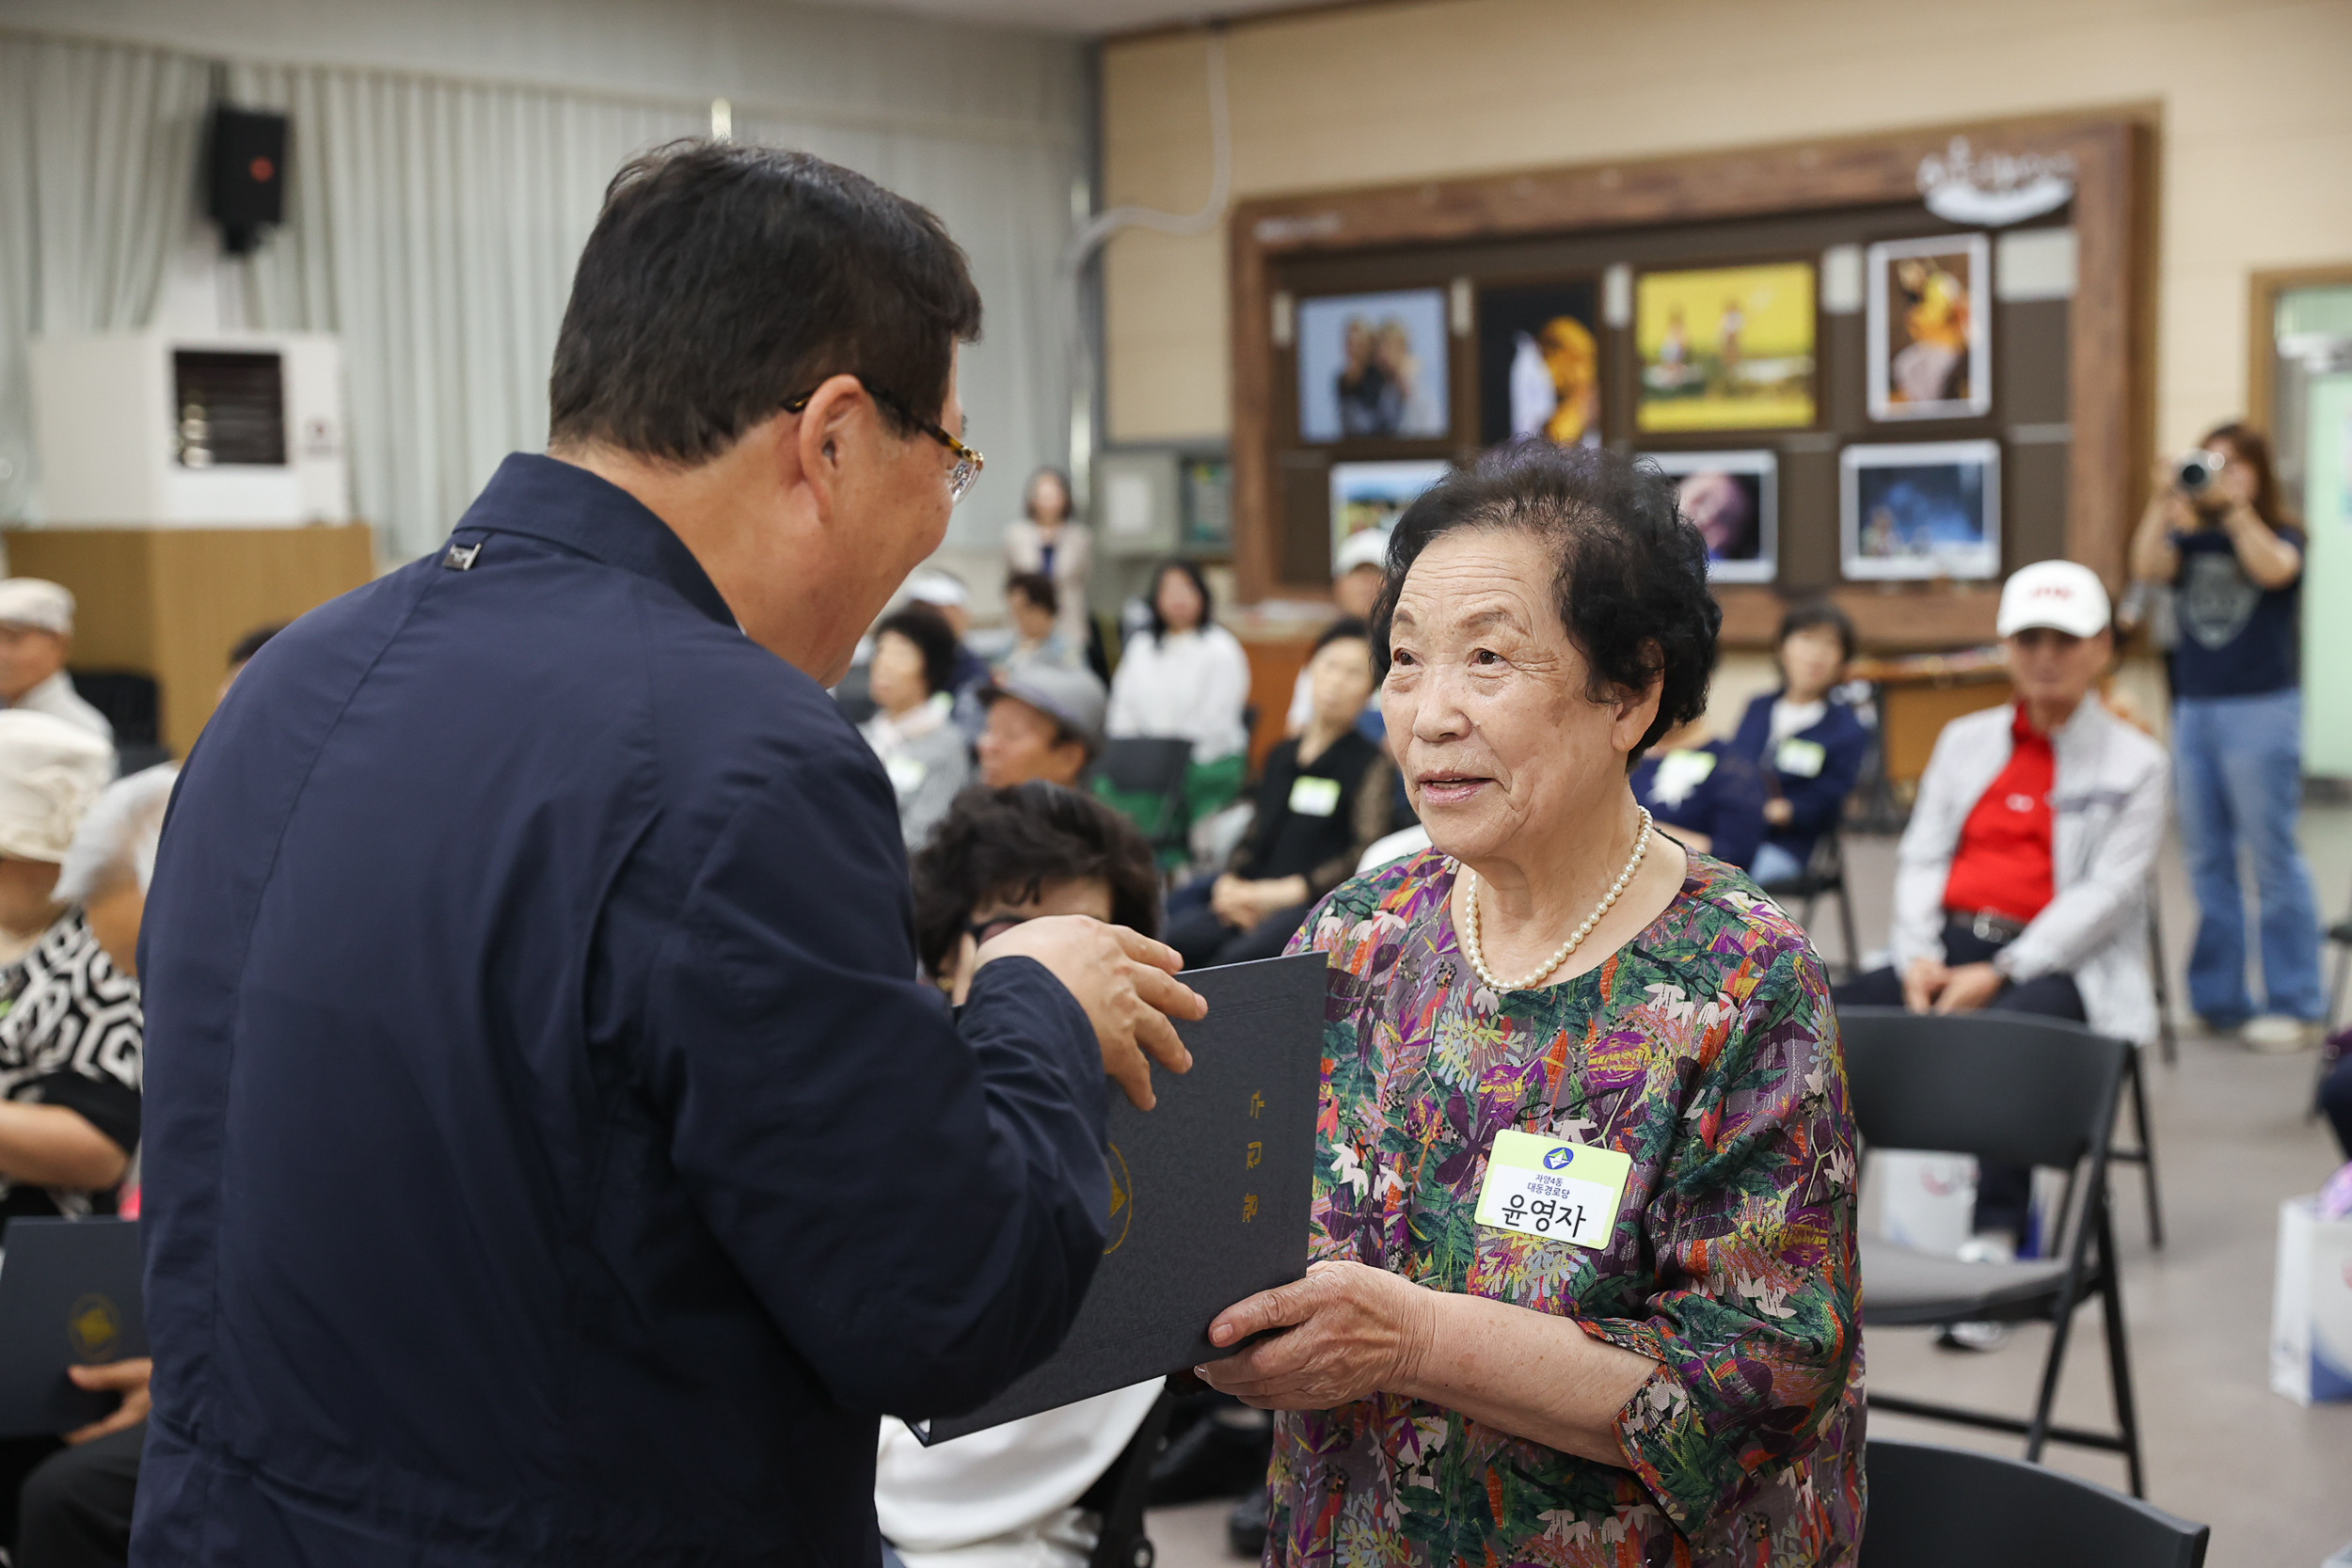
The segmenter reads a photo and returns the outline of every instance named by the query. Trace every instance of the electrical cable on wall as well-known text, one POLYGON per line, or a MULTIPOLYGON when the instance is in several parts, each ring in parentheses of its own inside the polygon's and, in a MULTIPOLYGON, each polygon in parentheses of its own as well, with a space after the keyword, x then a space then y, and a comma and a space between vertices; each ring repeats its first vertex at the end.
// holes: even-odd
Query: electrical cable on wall
POLYGON ((1198 212, 1184 215, 1129 204, 1112 208, 1096 214, 1069 241, 1062 258, 1065 341, 1068 346, 1073 392, 1070 463, 1073 501, 1082 505, 1089 499, 1091 463, 1095 447, 1093 412, 1098 348, 1089 332, 1080 282, 1086 267, 1113 235, 1123 228, 1140 228, 1185 239, 1216 230, 1231 206, 1232 165, 1232 131, 1226 82, 1226 27, 1216 23, 1208 33, 1205 66, 1212 152, 1212 182, 1207 199, 1198 212))

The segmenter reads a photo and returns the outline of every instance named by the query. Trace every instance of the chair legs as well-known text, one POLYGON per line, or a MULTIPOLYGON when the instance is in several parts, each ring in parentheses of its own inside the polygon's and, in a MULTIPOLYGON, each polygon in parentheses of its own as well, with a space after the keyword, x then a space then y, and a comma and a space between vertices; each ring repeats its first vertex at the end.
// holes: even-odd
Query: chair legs
POLYGON ((2105 1265, 2100 1291, 2114 1412, 2122 1441, 2131 1495, 2145 1498, 2144 1476, 2124 1319, 2115 1260, 2110 1216, 2103 1210, 2098 1219, 2098 1243, 2105 1265))
POLYGON ((2169 1067, 2178 1062, 2178 1035, 2173 1014, 2168 964, 2156 900, 2158 896, 2152 875, 2147 903, 2149 953, 2153 992, 2159 1019, 2159 1041, 2165 1062, 2169 1067))
POLYGON ((2151 1246, 2161 1249, 2166 1244, 2154 1153, 2144 1084, 2144 1049, 2135 1044, 2126 1069, 2129 1109, 2135 1143, 2110 1148, 2111 1161, 2138 1164, 2141 1169, 2148 1218, 2151 1246))

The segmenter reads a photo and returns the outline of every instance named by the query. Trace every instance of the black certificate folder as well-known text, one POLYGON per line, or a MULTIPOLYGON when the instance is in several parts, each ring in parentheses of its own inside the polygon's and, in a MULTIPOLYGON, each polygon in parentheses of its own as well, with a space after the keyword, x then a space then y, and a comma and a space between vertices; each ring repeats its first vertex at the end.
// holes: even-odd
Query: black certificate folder
POLYGON ((8 1220, 0 1260, 0 1436, 54 1435, 101 1418, 119 1406, 119 1395, 77 1388, 67 1376, 68 1365, 97 1364, 147 1355, 142 1303, 139 1227, 135 1220, 99 1218, 72 1220, 20 1217, 8 1220))
POLYGON ((1327 961, 1322 953, 1190 972, 1183 977, 1210 1004, 1205 1019, 1178 1026, 1195 1064, 1184 1076, 1154 1069, 1157 1108, 1139 1113, 1115 1088, 1108 1126, 1112 1196, 1105 1253, 1073 1327, 1057 1354, 979 1410, 916 1427, 927 1443, 946 1440, 1232 1354, 1211 1346, 1205 1332, 1219 1311, 1252 1293, 1300 1278, 1306 1271, 1327 961))

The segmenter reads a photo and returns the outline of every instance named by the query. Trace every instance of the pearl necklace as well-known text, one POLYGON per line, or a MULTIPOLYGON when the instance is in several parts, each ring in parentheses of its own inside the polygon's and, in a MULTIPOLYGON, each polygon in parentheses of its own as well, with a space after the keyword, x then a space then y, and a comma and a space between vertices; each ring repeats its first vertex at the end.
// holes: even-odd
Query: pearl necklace
POLYGON ((1542 965, 1524 980, 1515 984, 1504 984, 1489 970, 1483 953, 1480 932, 1479 881, 1475 872, 1465 865, 1459 868, 1468 880, 1466 895, 1467 919, 1461 944, 1478 977, 1490 991, 1499 992, 1533 989, 1569 958, 1613 906, 1642 864, 1652 834, 1652 813, 1643 807, 1641 828, 1629 860, 1592 913, 1542 965))

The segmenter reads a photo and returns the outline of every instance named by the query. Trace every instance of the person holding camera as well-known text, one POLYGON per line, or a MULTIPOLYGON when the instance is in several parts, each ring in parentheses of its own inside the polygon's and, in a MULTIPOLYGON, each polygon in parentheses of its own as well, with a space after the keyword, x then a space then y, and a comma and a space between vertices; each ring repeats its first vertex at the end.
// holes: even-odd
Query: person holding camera
POLYGON ((2191 1005, 2210 1029, 2238 1031, 2245 1043, 2259 1052, 2297 1050, 2315 1039, 2323 1014, 2317 908, 2311 873, 2296 837, 2303 773, 2297 613, 2306 537, 2280 504, 2267 443, 2259 432, 2235 421, 2211 430, 2188 458, 2158 466, 2155 489, 2132 543, 2133 574, 2174 588, 2178 636, 2172 656, 2174 766, 2187 862, 2201 917, 2186 972, 2191 1005), (2259 895, 2264 1006, 2256 1012, 2246 978, 2247 939, 2240 879, 2240 849, 2252 855, 2259 895))

